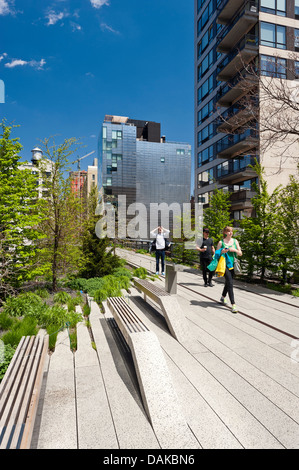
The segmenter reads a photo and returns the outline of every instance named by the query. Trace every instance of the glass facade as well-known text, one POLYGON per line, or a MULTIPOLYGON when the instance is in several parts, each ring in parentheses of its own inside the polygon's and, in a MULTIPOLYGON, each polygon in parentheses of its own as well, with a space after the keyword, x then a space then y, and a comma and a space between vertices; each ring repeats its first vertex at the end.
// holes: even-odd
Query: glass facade
MULTIPOLYGON (((158 204, 165 203, 169 206, 174 203, 178 203, 182 208, 182 204, 190 202, 191 174, 191 146, 186 143, 167 142, 162 138, 160 142, 138 139, 138 127, 131 122, 123 123, 115 123, 104 121, 100 138, 100 152, 99 165, 105 202, 112 202, 117 208, 118 196, 125 195, 127 208, 135 202, 144 204, 147 211, 147 235, 149 239, 149 232, 159 224, 151 227, 150 204, 158 204)), ((128 220, 133 218, 133 214, 128 214, 128 220)), ((160 218, 157 222, 161 223, 160 218)))

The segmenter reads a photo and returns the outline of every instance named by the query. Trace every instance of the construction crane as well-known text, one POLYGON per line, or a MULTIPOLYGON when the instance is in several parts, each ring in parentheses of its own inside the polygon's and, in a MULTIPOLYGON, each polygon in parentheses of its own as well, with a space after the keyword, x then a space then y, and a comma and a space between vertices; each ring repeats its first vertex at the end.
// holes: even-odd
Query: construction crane
POLYGON ((73 162, 71 163, 73 164, 77 162, 78 164, 78 170, 80 173, 80 164, 81 160, 89 156, 95 152, 96 151, 93 151, 89 153, 88 154, 83 156, 79 158, 73 162))

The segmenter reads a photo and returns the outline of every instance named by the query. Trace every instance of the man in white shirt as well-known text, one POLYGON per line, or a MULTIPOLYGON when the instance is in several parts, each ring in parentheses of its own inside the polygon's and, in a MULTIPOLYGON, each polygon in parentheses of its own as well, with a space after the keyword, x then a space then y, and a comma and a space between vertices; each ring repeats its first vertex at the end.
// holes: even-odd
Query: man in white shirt
POLYGON ((158 276, 159 272, 159 260, 161 257, 161 263, 162 273, 163 277, 165 275, 164 271, 165 257, 165 238, 168 238, 170 231, 166 229, 161 226, 158 226, 158 227, 150 232, 150 236, 154 238, 156 238, 156 273, 158 276))

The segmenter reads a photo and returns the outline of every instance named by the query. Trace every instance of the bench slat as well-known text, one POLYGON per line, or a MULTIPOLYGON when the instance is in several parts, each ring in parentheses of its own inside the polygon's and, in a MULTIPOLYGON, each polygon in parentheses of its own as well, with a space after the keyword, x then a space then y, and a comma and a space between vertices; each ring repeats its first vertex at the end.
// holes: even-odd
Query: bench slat
POLYGON ((16 376, 11 375, 11 380, 13 380, 13 387, 8 390, 10 392, 5 406, 5 410, 2 419, 2 426, 5 426, 5 433, 2 438, 1 445, 2 448, 9 448, 11 440, 13 437, 18 417, 23 400, 24 394, 25 394, 28 377, 34 357, 31 352, 34 347, 34 337, 31 337, 27 345, 20 367, 16 376))
POLYGON ((136 314, 129 306, 123 298, 117 297, 107 299, 108 303, 112 308, 116 308, 119 315, 120 315, 123 322, 129 332, 136 332, 147 331, 148 329, 142 321, 136 314))
POLYGON ((21 363, 30 338, 28 337, 22 337, 10 363, 8 368, 0 384, 0 420, 4 410, 4 405, 8 395, 9 395, 9 387, 12 387, 14 383, 14 379, 11 380, 12 374, 16 374, 19 367, 21 363))
POLYGON ((23 401, 13 439, 10 446, 11 449, 22 448, 29 448, 31 440, 38 403, 45 359, 48 349, 48 337, 47 335, 44 341, 43 338, 39 337, 38 345, 34 354, 34 361, 30 373, 30 377, 26 386, 26 392, 23 401))
POLYGON ((20 342, 15 354, 7 371, 0 385, 0 408, 1 412, 0 427, 0 448, 18 448, 22 440, 22 436, 26 434, 30 439, 26 438, 26 447, 30 445, 37 405, 35 395, 39 397, 40 385, 40 375, 43 369, 44 361, 48 348, 48 337, 33 336, 31 337, 23 337, 20 342), (26 428, 26 420, 29 420, 30 426, 26 428), (29 406, 34 403, 34 406, 29 406))

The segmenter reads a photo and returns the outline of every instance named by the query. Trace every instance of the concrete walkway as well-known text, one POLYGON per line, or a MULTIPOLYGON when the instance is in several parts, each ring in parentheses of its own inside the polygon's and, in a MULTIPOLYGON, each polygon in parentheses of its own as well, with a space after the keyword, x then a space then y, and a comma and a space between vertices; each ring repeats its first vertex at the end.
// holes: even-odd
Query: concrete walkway
MULTIPOLYGON (((190 269, 178 272, 178 287, 176 297, 185 315, 194 340, 189 346, 182 345, 172 337, 158 306, 143 300, 143 296, 133 287, 127 298, 130 306, 157 336, 163 351, 186 420, 200 448, 209 449, 221 448, 234 449, 299 448, 299 339, 299 299, 264 289, 236 283, 235 296, 240 312, 232 315, 230 309, 218 303, 223 287, 223 281, 216 279, 214 287, 204 288, 201 275, 190 269)), ((74 354, 70 351, 67 331, 60 333, 55 351, 49 358, 32 447, 40 449, 158 449, 162 447, 145 413, 130 351, 122 339, 114 321, 109 314, 103 314, 95 302, 91 302, 91 331, 82 323, 78 325, 78 348, 74 354)), ((120 249, 121 255, 134 265, 154 269, 154 258, 120 249)), ((164 287, 165 279, 155 280, 157 286, 164 287)))

